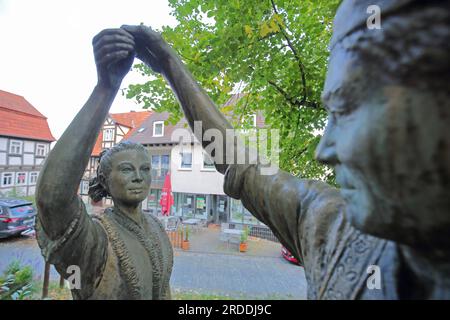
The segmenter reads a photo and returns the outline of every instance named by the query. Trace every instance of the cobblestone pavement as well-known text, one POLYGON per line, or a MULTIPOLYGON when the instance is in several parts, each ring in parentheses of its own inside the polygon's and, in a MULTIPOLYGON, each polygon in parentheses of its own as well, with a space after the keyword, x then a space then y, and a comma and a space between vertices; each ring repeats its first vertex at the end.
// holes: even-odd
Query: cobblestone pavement
MULTIPOLYGON (((191 236, 191 251, 174 250, 174 266, 171 281, 171 289, 186 292, 223 295, 234 298, 251 299, 306 299, 306 282, 303 269, 284 260, 280 255, 280 245, 269 241, 258 239, 250 239, 249 244, 249 250, 245 253, 239 253, 237 247, 229 246, 219 242, 214 233, 206 230, 202 230, 191 236)), ((23 263, 33 267, 35 278, 42 279, 44 266, 44 262, 35 238, 0 239, 0 271, 1 273, 12 260, 17 259, 23 263)), ((51 275, 52 280, 59 280, 59 276, 52 266, 51 275)))

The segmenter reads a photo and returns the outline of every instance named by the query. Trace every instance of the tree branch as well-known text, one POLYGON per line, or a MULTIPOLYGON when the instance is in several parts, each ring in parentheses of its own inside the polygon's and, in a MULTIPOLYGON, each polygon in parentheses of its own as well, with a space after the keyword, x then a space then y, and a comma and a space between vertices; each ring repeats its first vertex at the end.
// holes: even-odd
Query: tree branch
MULTIPOLYGON (((300 72, 303 89, 303 93, 302 102, 299 104, 302 105, 307 102, 307 93, 306 80, 305 69, 300 57, 297 52, 287 34, 284 29, 282 25, 280 25, 277 20, 276 22, 283 36, 287 42, 288 46, 291 50, 294 55, 295 59, 297 60, 300 72)), ((270 0, 274 11, 277 15, 280 15, 273 0, 270 0)))
POLYGON ((301 105, 297 99, 291 97, 279 86, 273 81, 272 80, 268 80, 268 83, 274 87, 281 95, 283 95, 286 100, 287 101, 293 106, 298 107, 302 106, 301 105))

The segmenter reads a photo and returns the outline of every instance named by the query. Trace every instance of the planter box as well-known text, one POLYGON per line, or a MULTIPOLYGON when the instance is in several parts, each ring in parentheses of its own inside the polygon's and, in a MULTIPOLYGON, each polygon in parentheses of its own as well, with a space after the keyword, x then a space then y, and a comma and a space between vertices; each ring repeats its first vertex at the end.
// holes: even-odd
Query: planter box
POLYGON ((181 245, 182 250, 189 250, 190 245, 189 242, 189 241, 184 240, 182 243, 182 247, 181 245))

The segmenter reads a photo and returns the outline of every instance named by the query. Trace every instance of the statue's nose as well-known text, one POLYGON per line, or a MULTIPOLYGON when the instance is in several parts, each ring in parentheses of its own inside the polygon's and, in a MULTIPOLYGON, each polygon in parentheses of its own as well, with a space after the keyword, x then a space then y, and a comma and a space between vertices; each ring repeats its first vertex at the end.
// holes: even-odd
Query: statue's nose
POLYGON ((138 171, 140 170, 136 170, 134 175, 133 178, 133 182, 142 182, 143 180, 142 174, 138 171))
POLYGON ((316 149, 315 154, 315 159, 323 164, 334 165, 338 164, 338 159, 336 151, 335 137, 335 133, 334 131, 335 127, 334 120, 329 116, 327 125, 324 134, 321 139, 316 149))

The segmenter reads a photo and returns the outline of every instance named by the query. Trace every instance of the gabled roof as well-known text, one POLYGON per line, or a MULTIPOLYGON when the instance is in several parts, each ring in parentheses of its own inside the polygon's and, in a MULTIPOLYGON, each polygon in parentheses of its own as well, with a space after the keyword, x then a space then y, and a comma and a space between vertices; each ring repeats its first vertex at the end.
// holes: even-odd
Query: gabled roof
MULTIPOLYGON (((157 121, 166 121, 169 117, 169 112, 164 112, 160 113, 154 112, 139 126, 137 126, 126 135, 123 140, 127 140, 132 142, 139 143, 146 145, 171 144, 177 144, 177 142, 172 140, 172 134, 175 130, 180 128, 187 129, 191 135, 191 141, 197 141, 185 118, 184 117, 175 125, 170 124, 164 125, 164 135, 161 137, 153 137, 153 123, 157 121)), ((223 105, 224 107, 228 106, 232 107, 245 95, 241 93, 237 94, 233 94, 227 102, 223 105)), ((256 127, 261 128, 265 127, 265 119, 263 113, 260 111, 256 111, 256 127)), ((233 115, 233 111, 231 107, 231 111, 224 116, 229 120, 233 115)))
MULTIPOLYGON (((114 114, 110 113, 109 116, 116 124, 128 127, 130 129, 124 137, 123 140, 124 140, 129 136, 132 131, 140 126, 152 113, 151 111, 140 111, 138 112, 133 111, 126 113, 116 113, 114 114)), ((93 149, 91 156, 99 156, 102 150, 103 133, 103 129, 100 131, 93 149)))
POLYGON ((91 154, 91 156, 99 156, 102 150, 103 131, 104 130, 100 130, 100 131, 95 144, 93 150, 91 154))
POLYGON ((144 145, 165 144, 176 143, 172 139, 172 135, 173 131, 179 128, 184 128, 188 129, 191 135, 191 139, 195 139, 189 127, 185 118, 183 118, 175 125, 167 124, 169 125, 164 125, 164 135, 161 137, 153 137, 153 123, 157 121, 166 121, 169 117, 169 113, 167 112, 158 113, 154 112, 151 116, 146 119, 142 124, 134 129, 127 135, 125 139, 132 142, 139 143, 144 145))
POLYGON ((6 91, 0 90, 0 135, 4 136, 22 138, 43 141, 55 141, 47 122, 47 118, 43 115, 23 97, 6 91))
POLYGON ((138 111, 140 112, 130 111, 132 112, 110 114, 110 116, 113 120, 115 122, 118 124, 126 126, 130 128, 134 128, 139 125, 149 116, 151 112, 149 111, 138 111))

